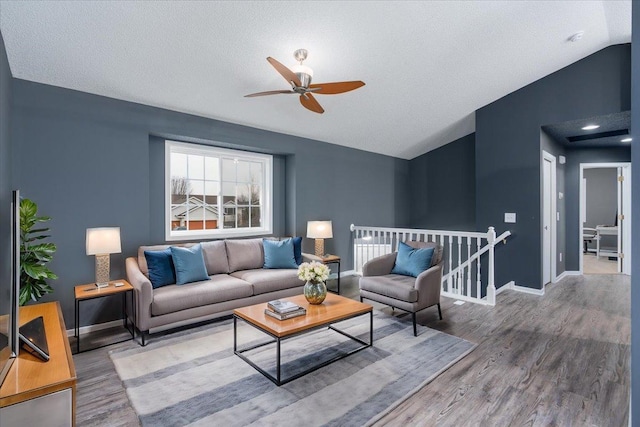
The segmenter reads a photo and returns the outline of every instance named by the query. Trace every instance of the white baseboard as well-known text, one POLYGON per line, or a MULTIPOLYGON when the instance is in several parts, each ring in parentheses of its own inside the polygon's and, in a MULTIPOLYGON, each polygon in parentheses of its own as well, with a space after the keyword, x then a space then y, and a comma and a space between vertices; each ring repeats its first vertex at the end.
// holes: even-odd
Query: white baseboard
POLYGON ((566 277, 572 276, 576 276, 581 275, 580 271, 565 271, 558 276, 557 276, 553 283, 555 283, 560 281, 566 277))
MULTIPOLYGON (((116 320, 98 324, 91 325, 80 327, 79 331, 81 335, 87 333, 115 327, 122 326, 123 319, 119 319, 121 320, 116 320)), ((69 329, 66 331, 68 337, 76 335, 74 329, 69 329)))
POLYGON ((506 290, 512 290, 515 285, 515 281, 511 281, 496 289, 496 295, 498 295, 506 290))
POLYGON ((496 295, 506 290, 511 290, 524 293, 536 295, 543 296, 545 292, 544 288, 542 289, 535 289, 516 285, 514 281, 511 281, 496 290, 496 295))
POLYGON ((342 271, 340 274, 341 279, 343 277, 353 276, 357 275, 357 272, 354 270, 348 270, 346 271, 342 271))

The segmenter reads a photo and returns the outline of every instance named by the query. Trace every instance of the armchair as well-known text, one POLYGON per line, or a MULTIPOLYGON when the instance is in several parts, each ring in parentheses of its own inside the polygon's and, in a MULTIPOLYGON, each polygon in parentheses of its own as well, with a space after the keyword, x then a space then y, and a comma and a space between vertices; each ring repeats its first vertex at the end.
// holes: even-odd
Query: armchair
POLYGON ((406 311, 412 314, 414 336, 417 336, 416 313, 426 308, 437 305, 440 321, 442 317, 440 302, 440 297, 442 274, 442 246, 433 242, 427 242, 407 241, 406 244, 414 248, 424 248, 433 247, 434 251, 430 267, 415 277, 391 273, 395 263, 397 252, 381 256, 368 261, 363 267, 363 274, 359 281, 360 295, 360 302, 365 298, 406 311))

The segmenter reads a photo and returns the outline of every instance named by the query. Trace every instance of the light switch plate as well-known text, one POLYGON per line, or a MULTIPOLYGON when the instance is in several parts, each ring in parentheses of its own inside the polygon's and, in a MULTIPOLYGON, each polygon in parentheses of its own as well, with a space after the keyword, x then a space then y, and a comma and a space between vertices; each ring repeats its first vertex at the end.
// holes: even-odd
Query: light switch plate
POLYGON ((516 213, 505 213, 504 216, 504 222, 507 223, 516 223, 516 213))

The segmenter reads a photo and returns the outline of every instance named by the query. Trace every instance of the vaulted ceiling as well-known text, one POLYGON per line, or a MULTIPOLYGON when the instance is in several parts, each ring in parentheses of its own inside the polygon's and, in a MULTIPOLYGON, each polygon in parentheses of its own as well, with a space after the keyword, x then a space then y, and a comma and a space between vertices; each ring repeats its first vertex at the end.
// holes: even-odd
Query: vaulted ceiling
POLYGON ((607 46, 631 41, 631 1, 598 1, 431 1, 419 2, 249 1, 199 2, 65 1, 37 2, 0 1, 0 25, 13 77, 338 144, 397 157, 410 159, 475 131, 475 110, 607 46), (316 96, 326 112, 321 115, 303 109, 296 97, 285 95, 244 98, 247 93, 290 88, 265 59, 268 55, 290 67, 294 65, 293 51, 300 47, 310 51, 306 64, 314 70, 314 82, 363 80, 367 86, 345 94, 316 96), (570 35, 583 30, 584 35, 579 42, 569 42, 570 35))

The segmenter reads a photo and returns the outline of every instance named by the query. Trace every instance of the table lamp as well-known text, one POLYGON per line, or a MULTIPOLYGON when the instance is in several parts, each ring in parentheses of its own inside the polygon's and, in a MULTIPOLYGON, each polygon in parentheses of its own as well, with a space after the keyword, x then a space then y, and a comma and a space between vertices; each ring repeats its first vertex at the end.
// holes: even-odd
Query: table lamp
POLYGON ((324 239, 331 238, 333 237, 332 230, 332 221, 308 221, 307 226, 307 238, 311 238, 315 239, 315 255, 319 257, 324 257, 324 239))
POLYGON ((95 255, 96 277, 96 286, 99 288, 107 287, 109 282, 110 266, 110 254, 115 253, 121 253, 120 227, 102 227, 100 228, 88 228, 86 231, 86 251, 87 255, 95 255))

